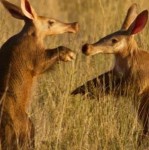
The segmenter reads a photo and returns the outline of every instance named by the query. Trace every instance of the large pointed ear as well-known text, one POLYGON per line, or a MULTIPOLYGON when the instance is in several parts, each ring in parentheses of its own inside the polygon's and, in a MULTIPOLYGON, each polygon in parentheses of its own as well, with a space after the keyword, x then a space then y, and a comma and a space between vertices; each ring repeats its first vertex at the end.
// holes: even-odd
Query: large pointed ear
POLYGON ((142 30, 145 26, 147 24, 148 16, 148 10, 145 10, 143 11, 138 15, 134 21, 130 26, 127 31, 128 31, 128 34, 131 35, 136 34, 141 31, 142 31, 142 30))
POLYGON ((5 0, 1 0, 1 1, 4 6, 9 12, 12 16, 18 19, 24 19, 25 17, 20 8, 13 4, 5 0))
POLYGON ((135 3, 133 3, 129 8, 127 12, 127 14, 122 25, 121 29, 123 30, 127 30, 128 28, 135 19, 137 16, 137 4, 135 3))
POLYGON ((21 8, 25 16, 30 19, 33 20, 37 18, 37 15, 35 11, 31 5, 30 4, 28 0, 21 0, 21 8))

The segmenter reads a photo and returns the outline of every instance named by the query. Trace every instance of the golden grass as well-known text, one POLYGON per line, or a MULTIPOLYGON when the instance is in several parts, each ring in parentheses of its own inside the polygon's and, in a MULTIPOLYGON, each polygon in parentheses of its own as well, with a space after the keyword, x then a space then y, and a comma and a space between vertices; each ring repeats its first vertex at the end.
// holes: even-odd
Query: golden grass
MULTIPOLYGON (((95 77, 101 73, 107 71, 112 65, 112 55, 99 55, 89 58, 82 55, 80 50, 82 45, 86 42, 94 42, 105 35, 119 29, 121 25, 128 7, 134 2, 138 2, 140 10, 147 9, 149 10, 149 4, 148 0, 140 0, 136 1, 132 0, 125 0, 127 1, 119 0, 112 1, 106 0, 77 0, 73 1, 65 0, 57 0, 51 1, 44 0, 40 1, 34 0, 30 0, 32 4, 40 15, 44 15, 57 18, 64 21, 78 21, 80 25, 80 31, 76 35, 70 34, 61 35, 54 37, 48 37, 46 43, 49 48, 55 47, 61 45, 66 46, 76 51, 78 57, 73 63, 58 63, 52 71, 39 77, 37 89, 34 92, 31 109, 29 109, 29 113, 36 127, 36 149, 39 150, 138 150, 137 145, 137 139, 141 129, 141 127, 138 123, 136 113, 132 104, 132 97, 125 98, 121 97, 115 98, 109 95, 102 98, 98 101, 96 99, 90 100, 79 95, 74 97, 70 96, 71 90, 80 85, 86 81, 95 77)), ((22 22, 13 18, 6 12, 2 6, 0 6, 0 29, 1 33, 0 36, 0 46, 11 36, 20 30, 23 24, 22 22)), ((139 44, 149 50, 149 23, 144 31, 138 37, 139 44)), ((146 141, 144 141, 144 145, 138 149, 143 150, 148 147, 146 141)), ((13 2, 19 5, 19 0, 13 2)))

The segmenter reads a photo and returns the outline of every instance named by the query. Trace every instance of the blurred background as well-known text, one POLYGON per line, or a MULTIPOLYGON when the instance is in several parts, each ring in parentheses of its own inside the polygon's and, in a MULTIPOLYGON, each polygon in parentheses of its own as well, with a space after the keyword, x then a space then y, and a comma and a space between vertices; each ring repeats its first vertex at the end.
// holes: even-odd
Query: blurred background
MULTIPOLYGON (((115 98, 112 96, 106 96, 100 101, 85 98, 79 95, 75 97, 70 96, 71 91, 78 86, 104 72, 108 71, 113 65, 113 55, 107 55, 101 54, 91 57, 87 57, 81 54, 81 46, 86 43, 93 43, 97 41, 102 37, 108 34, 120 29, 128 8, 134 2, 138 4, 138 10, 139 12, 145 9, 149 9, 149 0, 72 0, 74 1, 66 0, 30 0, 30 2, 36 11, 38 15, 45 16, 52 18, 58 19, 64 22, 78 22, 80 30, 77 34, 66 34, 48 37, 45 42, 46 46, 49 48, 57 47, 61 45, 69 47, 76 52, 77 58, 75 61, 67 63, 59 63, 47 73, 38 77, 38 85, 33 90, 33 96, 31 106, 28 112, 34 123, 36 128, 36 149, 43 150, 100 150, 138 150, 137 145, 137 139, 141 130, 141 126, 137 122, 136 112, 133 107, 131 97, 125 99, 121 97, 115 98)), ((24 23, 20 20, 14 18, 5 10, 0 3, 0 46, 10 37, 20 31, 24 23)), ((139 46, 142 46, 145 50, 149 49, 149 22, 143 32, 136 36, 139 46)), ((20 0, 10 0, 8 1, 20 6, 20 0)), ((139 149, 143 149, 149 147, 147 142, 145 140, 144 145, 139 149)))

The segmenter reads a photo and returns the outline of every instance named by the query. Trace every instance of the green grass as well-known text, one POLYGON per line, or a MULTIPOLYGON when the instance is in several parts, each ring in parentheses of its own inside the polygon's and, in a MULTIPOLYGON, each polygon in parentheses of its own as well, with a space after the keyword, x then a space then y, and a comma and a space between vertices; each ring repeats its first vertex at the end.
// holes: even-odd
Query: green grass
MULTIPOLYGON (((39 150, 139 150, 143 150, 149 146, 148 141, 144 141, 143 145, 139 148, 137 148, 137 139, 142 129, 141 125, 137 122, 137 114, 132 104, 132 98, 130 97, 125 98, 121 97, 115 98, 111 95, 102 97, 98 100, 96 99, 89 99, 80 95, 74 97, 70 95, 70 92, 78 86, 104 72, 108 70, 113 64, 113 55, 99 55, 92 57, 86 57, 81 54, 81 46, 86 42, 91 43, 96 41, 107 34, 117 30, 120 28, 128 7, 134 2, 139 3, 139 10, 148 9, 149 11, 149 4, 148 0, 129 1, 117 0, 113 1, 103 0, 78 0, 72 1, 66 0, 44 1, 30 0, 32 4, 35 8, 38 14, 57 18, 63 21, 69 22, 78 21, 80 26, 80 31, 76 35, 72 34, 66 34, 47 38, 46 43, 47 47, 52 48, 61 45, 68 47, 77 52, 77 58, 75 61, 68 63, 62 63, 58 64, 49 72, 39 77, 38 83, 33 95, 32 103, 29 109, 29 113, 34 123, 36 130, 36 149, 39 150)), ((20 30, 23 24, 22 22, 13 18, 6 12, 2 6, 0 6, 0 33, 0 45, 2 45, 7 39, 20 30)), ((144 31, 137 37, 139 45, 149 50, 149 23, 144 31)), ((19 5, 19 1, 15 0, 14 3, 19 5)))

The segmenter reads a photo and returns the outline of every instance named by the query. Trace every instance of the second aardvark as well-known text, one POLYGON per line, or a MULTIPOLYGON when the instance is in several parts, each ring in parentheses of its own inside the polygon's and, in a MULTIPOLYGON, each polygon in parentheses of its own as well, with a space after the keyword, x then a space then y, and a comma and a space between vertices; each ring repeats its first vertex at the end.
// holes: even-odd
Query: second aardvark
POLYGON ((105 37, 101 39, 97 42, 93 44, 85 44, 82 48, 82 52, 86 55, 94 55, 98 53, 110 54, 114 54, 115 58, 115 64, 113 68, 109 71, 88 82, 74 90, 71 94, 83 94, 88 93, 93 94, 93 88, 96 88, 99 96, 104 92, 104 94, 108 94, 109 92, 113 92, 113 94, 118 95, 124 95, 133 87, 139 104, 138 112, 138 116, 142 123, 143 127, 143 135, 149 135, 149 67, 149 52, 145 51, 138 47, 136 42, 134 38, 134 35, 140 32, 145 26, 147 22, 148 18, 148 11, 146 10, 142 11, 138 16, 135 8, 137 8, 135 3, 129 9, 121 29, 120 30, 105 37))
POLYGON ((49 35, 53 35, 60 34, 67 32, 76 33, 78 29, 78 23, 63 23, 59 21, 54 19, 50 19, 42 16, 38 16, 35 11, 30 4, 28 0, 21 0, 21 9, 18 7, 4 0, 1 1, 4 6, 10 13, 14 17, 18 19, 24 20, 25 24, 22 30, 17 34, 13 36, 4 43, 0 50, 0 138, 2 150, 15 150, 19 149, 26 150, 34 149, 34 127, 30 119, 26 113, 30 99, 29 98, 33 81, 36 76, 48 70, 55 62, 60 61, 70 61, 75 58, 75 54, 69 49, 65 47, 61 46, 57 48, 53 49, 45 49, 44 42, 44 38, 49 35))

